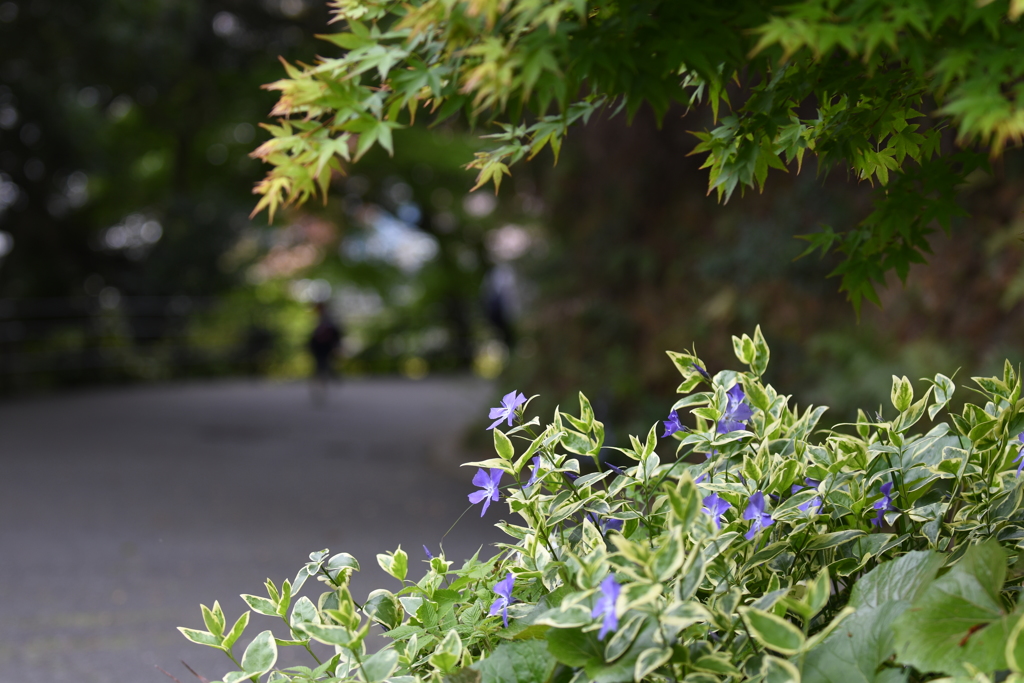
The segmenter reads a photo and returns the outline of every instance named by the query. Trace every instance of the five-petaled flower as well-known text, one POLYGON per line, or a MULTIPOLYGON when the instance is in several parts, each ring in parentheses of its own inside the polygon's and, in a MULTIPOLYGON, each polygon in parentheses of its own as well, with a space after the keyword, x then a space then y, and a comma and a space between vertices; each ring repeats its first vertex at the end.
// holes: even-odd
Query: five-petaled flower
POLYGON ((491 501, 499 501, 499 486, 503 471, 497 468, 492 468, 489 474, 483 469, 479 469, 473 479, 473 484, 481 489, 468 495, 469 501, 473 504, 483 502, 481 517, 486 513, 491 501))
POLYGON ((1018 464, 1017 471, 1017 476, 1019 477, 1021 472, 1024 467, 1024 431, 1018 435, 1017 440, 1022 444, 1018 452, 1017 456, 1013 461, 1013 463, 1018 464))
POLYGON ((764 512, 765 506, 764 494, 758 490, 750 497, 748 505, 743 514, 743 519, 752 521, 753 522, 749 531, 745 534, 745 538, 750 540, 761 530, 773 524, 774 520, 770 515, 764 512))
POLYGON ((716 492, 706 496, 703 500, 703 512, 711 516, 717 528, 721 530, 721 518, 727 510, 732 507, 727 501, 723 499, 716 492))
POLYGON ((602 582, 600 586, 600 593, 592 611, 592 618, 603 616, 603 621, 598 636, 600 641, 609 633, 617 630, 618 620, 616 613, 616 604, 621 588, 615 580, 613 575, 609 574, 602 582))
POLYGON ((493 429, 503 421, 507 419, 507 425, 511 428, 517 408, 527 401, 524 395, 514 390, 504 396, 500 407, 491 408, 489 414, 489 419, 495 420, 487 429, 493 429))
POLYGON ((870 520, 872 525, 880 527, 884 519, 884 513, 892 511, 899 511, 892 503, 891 491, 893 486, 892 482, 887 482, 881 485, 880 490, 882 497, 871 506, 878 511, 876 517, 870 520))
POLYGON ((727 393, 727 406, 718 423, 718 433, 723 434, 739 430, 745 429, 744 422, 752 417, 753 413, 751 408, 745 401, 745 393, 740 385, 736 383, 727 393))
POLYGON ((514 576, 510 571, 506 578, 495 585, 493 590, 495 594, 499 596, 492 604, 489 611, 489 616, 495 616, 500 612, 502 613, 504 626, 508 628, 508 605, 513 602, 512 593, 514 582, 514 576))
POLYGON ((666 438, 677 432, 689 430, 681 422, 677 410, 672 410, 667 419, 663 421, 665 431, 662 435, 662 438, 666 438))

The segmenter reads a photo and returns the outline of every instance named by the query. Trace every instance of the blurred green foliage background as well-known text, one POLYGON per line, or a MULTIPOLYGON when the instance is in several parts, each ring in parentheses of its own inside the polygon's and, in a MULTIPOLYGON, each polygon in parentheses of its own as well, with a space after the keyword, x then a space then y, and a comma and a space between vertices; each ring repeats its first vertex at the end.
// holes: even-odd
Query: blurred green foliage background
POLYGON ((735 365, 730 336, 749 332, 760 322, 774 352, 766 379, 801 403, 830 404, 836 421, 855 417, 858 407, 873 414, 895 374, 918 378, 960 369, 960 377, 997 372, 1003 357, 1022 360, 1021 239, 1024 234, 1024 158, 1015 150, 993 167, 993 174, 976 174, 960 196, 971 217, 956 222, 952 235, 933 238, 930 264, 912 268, 905 287, 892 276, 881 309, 867 306, 859 321, 828 275, 837 263, 814 255, 798 259, 806 244, 792 236, 811 232, 822 224, 849 224, 870 210, 871 188, 837 173, 823 178, 806 165, 802 173, 776 177, 776 186, 721 205, 707 195, 698 161, 687 156, 694 146, 692 132, 711 122, 708 112, 674 113, 659 128, 651 115, 641 115, 631 127, 616 119, 593 122, 568 142, 558 166, 549 172, 547 225, 552 244, 549 255, 533 272, 542 292, 529 322, 537 352, 512 370, 523 386, 552 383, 562 401, 578 386, 615 416, 635 416, 619 422, 635 433, 647 426, 673 394, 677 381, 662 350, 695 347, 712 372, 735 365))
POLYGON ((512 211, 492 201, 462 206, 472 179, 459 168, 463 155, 472 155, 473 138, 456 129, 402 132, 403 157, 370 156, 351 177, 336 177, 334 202, 279 217, 271 226, 248 217, 255 202, 250 189, 263 170, 248 154, 266 135, 258 128, 276 98, 260 88, 281 75, 279 58, 313 61, 328 20, 325 3, 300 0, 161 2, 19 0, 0 3, 0 349, 0 391, 12 392, 87 383, 244 373, 296 378, 310 371, 304 348, 315 320, 310 307, 327 299, 348 329, 345 370, 386 372, 470 369, 480 342, 479 289, 486 262, 482 234, 512 211))
POLYGON ((347 174, 334 177, 329 203, 251 220, 252 185, 264 172, 247 154, 267 136, 258 128, 276 98, 259 87, 283 74, 276 57, 309 62, 329 46, 315 39, 329 18, 321 0, 208 1, 0 0, 0 392, 8 395, 86 384, 246 374, 295 379, 311 371, 304 344, 315 323, 312 304, 325 300, 347 330, 341 368, 344 373, 401 373, 416 378, 435 372, 502 373, 499 390, 542 394, 544 406, 572 405, 578 389, 588 394, 615 437, 646 430, 671 400, 678 377, 662 352, 694 346, 713 371, 733 366, 730 337, 761 324, 775 354, 766 379, 804 403, 829 403, 842 419, 877 407, 894 373, 914 378, 960 369, 961 376, 996 372, 1003 357, 1022 360, 1024 158, 1015 150, 963 189, 962 200, 972 216, 932 242, 934 257, 883 293, 883 309, 865 308, 859 321, 827 275, 836 264, 813 256, 794 261, 805 245, 792 237, 826 224, 848 224, 870 210, 870 190, 843 176, 818 177, 813 167, 775 180, 768 190, 720 204, 706 196, 707 177, 689 153, 697 143, 691 132, 711 125, 708 111, 670 111, 660 126, 645 110, 628 126, 623 116, 595 120, 569 135, 557 165, 543 155, 506 182, 499 195, 469 191, 475 177, 462 167, 479 141, 460 122, 396 132, 394 159, 375 149, 347 174))

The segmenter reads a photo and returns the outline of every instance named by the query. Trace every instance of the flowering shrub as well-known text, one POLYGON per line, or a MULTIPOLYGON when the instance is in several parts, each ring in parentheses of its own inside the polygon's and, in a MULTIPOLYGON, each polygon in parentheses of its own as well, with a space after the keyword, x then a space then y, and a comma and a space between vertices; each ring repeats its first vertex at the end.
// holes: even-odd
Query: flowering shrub
POLYGON ((379 565, 402 585, 398 591, 374 590, 360 606, 347 588, 358 563, 351 555, 314 552, 292 581, 267 582, 268 596, 242 595, 252 611, 284 620, 279 637, 264 629, 235 657, 234 650, 250 620, 247 611, 230 627, 219 604, 201 609, 207 630, 180 629, 189 640, 223 650, 237 666, 221 680, 316 681, 495 683, 622 683, 633 681, 879 682, 936 680, 1024 681, 1024 609, 1016 605, 1024 569, 1024 516, 1018 463, 1024 461, 1024 418, 1020 376, 1007 362, 1002 378, 972 378, 981 401, 951 414, 952 380, 937 374, 918 400, 907 378, 893 378, 890 410, 827 430, 816 430, 825 407, 799 408, 762 381, 770 351, 759 330, 734 340, 736 355, 747 371, 722 370, 712 377, 692 353, 668 353, 683 379, 660 442, 656 428, 618 451, 633 464, 622 469, 601 463, 604 429, 582 394, 578 416, 557 410, 547 426, 528 416, 529 403, 513 391, 491 415, 496 457, 479 463, 470 500, 485 507, 502 498, 516 520, 497 522, 510 538, 491 559, 471 558, 458 566, 443 556, 429 558, 429 570, 417 582, 408 578, 408 555, 400 549, 377 557, 379 565), (316 665, 275 670, 278 647, 305 647, 316 665), (372 624, 383 628, 388 643, 370 655, 366 639, 372 624), (297 595, 311 577, 325 584, 317 599, 297 595), (322 662, 310 647, 311 640, 333 646, 335 655, 322 662), (925 433, 911 431, 926 415, 935 424, 925 433))

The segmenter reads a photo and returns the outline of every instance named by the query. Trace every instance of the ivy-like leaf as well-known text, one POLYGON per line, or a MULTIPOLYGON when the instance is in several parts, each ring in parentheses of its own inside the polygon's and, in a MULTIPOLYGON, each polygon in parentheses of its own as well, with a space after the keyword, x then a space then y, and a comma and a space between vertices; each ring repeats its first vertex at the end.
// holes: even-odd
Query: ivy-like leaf
POLYGON ((984 673, 1006 668, 1005 647, 1010 632, 1021 616, 1006 612, 999 597, 1006 573, 1006 554, 994 539, 971 547, 950 572, 934 581, 903 615, 894 622, 897 659, 924 671, 935 671, 955 675, 967 675, 967 663, 984 673))
POLYGON ((480 672, 480 683, 530 683, 549 680, 557 663, 555 658, 548 650, 546 640, 523 640, 514 642, 506 642, 499 644, 489 656, 470 667, 480 672))
POLYGON ((898 670, 878 668, 894 654, 892 624, 931 583, 944 561, 940 554, 929 551, 913 551, 894 560, 880 565, 856 581, 849 603, 857 610, 832 633, 819 644, 808 651, 805 657, 803 671, 803 683, 887 683, 904 679, 898 670))

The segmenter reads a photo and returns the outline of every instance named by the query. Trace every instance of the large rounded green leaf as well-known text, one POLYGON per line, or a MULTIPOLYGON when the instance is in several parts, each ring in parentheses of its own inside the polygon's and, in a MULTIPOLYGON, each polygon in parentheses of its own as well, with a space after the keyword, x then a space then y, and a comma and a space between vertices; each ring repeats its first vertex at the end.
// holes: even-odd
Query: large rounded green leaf
POLYGON ((481 683, 531 683, 548 681, 557 662, 547 649, 547 642, 535 639, 516 642, 508 642, 500 644, 489 657, 472 665, 472 669, 479 670, 481 683))
POLYGON ((914 604, 894 622, 897 661, 913 666, 923 673, 938 672, 954 675, 966 675, 965 663, 987 673, 1006 668, 1005 646, 1019 616, 1006 614, 999 597, 1006 573, 1006 554, 996 541, 991 540, 970 548, 949 573, 934 581, 914 604))

